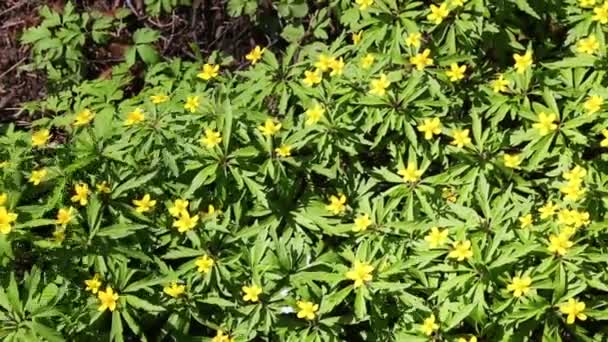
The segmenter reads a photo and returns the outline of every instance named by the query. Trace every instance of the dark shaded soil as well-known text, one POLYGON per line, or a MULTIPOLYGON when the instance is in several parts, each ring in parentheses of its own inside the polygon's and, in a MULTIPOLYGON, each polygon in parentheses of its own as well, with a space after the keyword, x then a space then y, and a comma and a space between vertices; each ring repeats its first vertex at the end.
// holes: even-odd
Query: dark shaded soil
MULTIPOLYGON (((157 44, 158 51, 165 57, 180 57, 186 59, 196 59, 199 54, 204 58, 214 51, 220 51, 235 58, 233 67, 238 68, 245 64, 244 57, 255 45, 272 46, 280 40, 279 36, 268 36, 247 17, 232 18, 228 15, 225 0, 193 0, 193 5, 179 7, 174 12, 155 18, 146 15, 144 0, 72 0, 79 11, 98 11, 111 16, 118 8, 125 8, 134 13, 125 20, 126 27, 115 33, 107 46, 89 45, 84 54, 87 60, 86 77, 90 79, 101 77, 107 77, 111 67, 121 62, 124 52, 132 42, 132 35, 138 28, 147 27, 160 31, 161 37, 157 44)), ((19 38, 24 29, 37 25, 39 21, 37 8, 41 5, 47 5, 57 11, 62 10, 66 0, 0 0, 0 122, 23 120, 24 125, 28 120, 27 116, 19 115, 21 105, 26 102, 44 98, 47 93, 45 76, 43 71, 26 71, 21 68, 29 62, 30 52, 28 46, 20 46, 19 38)), ((271 7, 262 5, 259 9, 260 15, 271 18, 276 16, 271 7)), ((136 66, 133 71, 136 77, 141 66, 136 66)))
POLYGON ((23 29, 38 24, 37 6, 42 2, 38 0, 2 0, 0 4, 0 122, 14 120, 21 103, 41 98, 46 94, 45 80, 43 72, 26 72, 18 67, 27 63, 29 55, 29 48, 20 46, 18 39, 23 29))

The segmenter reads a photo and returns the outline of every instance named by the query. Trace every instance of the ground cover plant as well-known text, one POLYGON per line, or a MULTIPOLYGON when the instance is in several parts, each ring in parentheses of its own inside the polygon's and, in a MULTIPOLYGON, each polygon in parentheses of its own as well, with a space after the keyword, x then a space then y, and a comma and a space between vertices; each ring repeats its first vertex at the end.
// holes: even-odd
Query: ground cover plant
MULTIPOLYGON (((443 2, 379 0, 312 2, 284 0, 274 2, 232 1, 215 4, 235 19, 233 27, 251 27, 252 44, 243 52, 226 42, 215 49, 195 41, 173 49, 181 40, 166 31, 196 25, 214 11, 198 1, 114 1, 112 11, 94 11, 75 3, 39 4, 40 21, 20 33, 21 43, 32 48, 25 70, 42 73, 48 81, 48 96, 21 105, 24 109, 0 127, 0 339, 10 341, 356 341, 605 341, 608 337, 608 250, 606 226, 608 129, 605 32, 608 26, 608 1, 447 0, 443 2), (91 45, 114 53, 111 63, 95 66, 91 45), (171 15, 173 28, 161 23, 171 15)), ((234 31, 218 24, 220 33, 234 31)))

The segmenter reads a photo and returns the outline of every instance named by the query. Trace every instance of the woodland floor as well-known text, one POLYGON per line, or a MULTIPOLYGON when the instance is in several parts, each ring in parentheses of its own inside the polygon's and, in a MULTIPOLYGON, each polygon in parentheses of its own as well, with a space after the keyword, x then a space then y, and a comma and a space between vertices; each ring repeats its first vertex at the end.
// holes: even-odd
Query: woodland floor
MULTIPOLYGON (((238 61, 257 44, 267 47, 278 43, 280 38, 263 34, 258 27, 247 17, 230 17, 226 12, 226 0, 193 0, 193 5, 181 7, 172 13, 153 18, 145 14, 144 0, 72 0, 81 11, 98 11, 111 16, 120 8, 126 8, 133 13, 125 21, 125 29, 114 32, 109 43, 102 46, 92 44, 85 53, 87 60, 87 79, 102 77, 113 66, 122 61, 124 50, 132 41, 131 36, 138 28, 147 27, 160 31, 161 35, 156 47, 163 56, 171 57, 177 56, 188 59, 195 59, 196 49, 203 55, 218 50, 233 56, 238 61)), ((28 46, 22 46, 19 41, 22 32, 29 27, 37 25, 40 21, 37 8, 42 5, 46 5, 58 11, 62 11, 66 0, 0 0, 0 122, 14 122, 25 124, 29 121, 27 116, 22 115, 21 105, 26 102, 44 98, 48 92, 44 71, 28 71, 25 67, 29 62, 30 52, 28 46)), ((260 10, 270 12, 270 6, 265 7, 263 3, 260 10)), ((240 68, 239 62, 235 62, 234 68, 240 68)), ((138 71, 136 67, 132 71, 137 77, 138 71)))

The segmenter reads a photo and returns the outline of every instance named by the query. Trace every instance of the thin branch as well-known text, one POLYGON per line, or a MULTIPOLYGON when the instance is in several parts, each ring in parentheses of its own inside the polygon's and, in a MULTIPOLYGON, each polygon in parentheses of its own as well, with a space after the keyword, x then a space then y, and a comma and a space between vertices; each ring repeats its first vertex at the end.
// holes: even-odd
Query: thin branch
POLYGON ((24 57, 19 61, 8 69, 1 74, 0 75, 0 79, 1 79, 6 75, 22 64, 28 57, 26 57, 28 56, 24 57))
POLYGON ((23 6, 24 5, 26 5, 28 1, 26 0, 24 0, 16 4, 1 12, 0 13, 0 17, 6 14, 23 6))

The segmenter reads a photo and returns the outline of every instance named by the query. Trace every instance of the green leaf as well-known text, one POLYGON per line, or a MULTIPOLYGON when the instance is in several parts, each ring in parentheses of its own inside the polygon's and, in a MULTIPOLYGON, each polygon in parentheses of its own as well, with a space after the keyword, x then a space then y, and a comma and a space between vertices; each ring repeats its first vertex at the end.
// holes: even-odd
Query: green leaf
POLYGON ((113 239, 119 239, 133 234, 138 230, 143 229, 147 227, 146 225, 127 223, 118 223, 113 225, 102 228, 94 235, 109 237, 113 239))
POLYGON ((211 164, 204 168, 193 178, 191 183, 189 187, 184 194, 183 197, 190 198, 194 193, 196 191, 204 185, 211 183, 215 178, 215 174, 217 170, 218 164, 211 164))
MULTIPOLYGON (((145 310, 143 311, 151 313, 164 311, 166 310, 162 307, 151 303, 138 297, 128 294, 129 295, 125 295, 125 299, 129 305, 135 308, 145 310)), ((127 289, 125 289, 126 293, 127 289)))
POLYGON ((119 198, 122 194, 129 190, 141 187, 151 180, 159 173, 155 171, 148 174, 138 177, 129 179, 129 180, 123 183, 117 187, 112 191, 112 198, 115 199, 119 198))
POLYGON ((527 0, 512 0, 519 9, 524 12, 532 16, 537 19, 541 19, 539 15, 535 12, 533 8, 529 5, 527 0))
POLYGON ((319 314, 329 313, 338 305, 344 302, 345 298, 350 294, 352 290, 352 286, 348 286, 339 291, 323 297, 320 305, 319 314))
POLYGON ((8 301, 9 301, 13 311, 19 314, 23 314, 23 307, 19 295, 19 291, 15 277, 14 273, 10 273, 10 278, 9 285, 6 292, 8 301))
POLYGON ((32 321, 30 325, 31 329, 38 335, 42 337, 46 340, 50 342, 61 342, 66 340, 59 334, 59 332, 41 323, 34 321, 32 321))
POLYGON ((204 303, 209 304, 216 305, 220 307, 235 307, 238 305, 232 301, 229 301, 225 299, 218 297, 207 297, 198 301, 204 303))
POLYGON ((299 25, 295 26, 291 24, 290 24, 286 26, 281 34, 281 37, 285 39, 287 42, 292 43, 298 42, 304 35, 305 31, 303 26, 299 25))
POLYGON ((142 28, 137 30, 136 30, 133 35, 133 39, 136 45, 137 44, 146 44, 153 43, 159 39, 160 38, 160 34, 158 31, 147 28, 142 28))
POLYGON ((159 58, 158 52, 156 50, 153 46, 149 45, 137 45, 136 48, 137 52, 143 61, 148 65, 152 65, 158 62, 159 58))
POLYGON ((112 321, 110 335, 110 340, 113 341, 120 342, 118 341, 123 341, 123 330, 122 321, 120 316, 120 312, 116 309, 112 314, 112 321))

